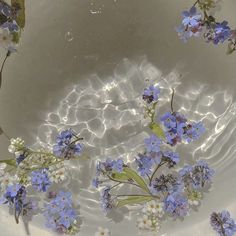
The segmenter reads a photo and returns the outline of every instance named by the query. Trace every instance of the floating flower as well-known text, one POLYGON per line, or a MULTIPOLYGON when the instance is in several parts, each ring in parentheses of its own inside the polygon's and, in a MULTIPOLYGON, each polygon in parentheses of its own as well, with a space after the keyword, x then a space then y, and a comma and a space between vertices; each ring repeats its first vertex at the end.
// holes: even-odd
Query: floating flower
POLYGON ((145 142, 145 146, 148 152, 159 152, 160 150, 161 141, 160 140, 156 135, 150 135, 148 139, 147 137, 144 141, 145 142))
POLYGON ((76 228, 77 221, 78 217, 78 215, 76 211, 72 206, 72 196, 70 192, 64 192, 60 191, 49 203, 45 204, 45 208, 44 215, 46 218, 47 223, 46 224, 47 227, 52 229, 58 232, 59 233, 69 233, 71 229, 76 228))
POLYGON ((168 163, 169 168, 170 168, 176 165, 180 161, 180 157, 179 154, 171 151, 165 151, 162 153, 162 157, 164 161, 168 163))
POLYGON ((211 215, 210 219, 210 223, 213 228, 218 234, 218 235, 223 236, 231 236, 235 234, 236 232, 236 225, 234 219, 231 218, 229 212, 224 210, 224 211, 218 213, 214 212, 211 215))
POLYGON ((0 200, 0 204, 7 204, 11 207, 13 207, 14 211, 15 219, 18 224, 19 221, 19 217, 23 212, 24 216, 27 212, 27 211, 32 209, 32 205, 30 201, 27 200, 26 195, 26 190, 24 186, 17 184, 13 185, 9 185, 6 189, 6 191, 2 198, 0 200))
POLYGON ((157 102, 159 98, 160 90, 159 88, 154 86, 155 85, 150 85, 150 86, 144 89, 143 97, 143 101, 144 100, 148 103, 157 102))
POLYGON ((44 169, 40 169, 42 170, 34 171, 31 174, 31 180, 32 186, 33 186, 35 190, 42 192, 46 192, 50 186, 51 185, 51 181, 49 179, 48 174, 48 170, 44 169))
POLYGON ((231 30, 229 26, 227 21, 223 21, 222 23, 217 23, 210 26, 204 36, 207 40, 207 42, 212 42, 216 45, 220 43, 222 43, 226 40, 230 38, 231 34, 231 30))
POLYGON ((83 148, 82 144, 78 143, 79 138, 77 138, 77 137, 72 130, 64 130, 66 131, 62 131, 58 136, 56 140, 56 144, 53 147, 53 152, 57 157, 62 158, 69 159, 75 156, 77 156, 81 155, 83 148))
POLYGON ((189 208, 188 201, 181 193, 175 192, 174 192, 167 197, 164 202, 164 208, 166 212, 171 214, 171 216, 175 218, 179 217, 183 217, 187 215, 189 211, 189 208))
POLYGON ((149 156, 144 155, 140 154, 138 154, 138 158, 136 158, 136 162, 138 166, 138 172, 139 172, 141 176, 145 176, 150 174, 153 172, 151 171, 153 164, 153 159, 149 156))
POLYGON ((183 181, 187 187, 191 187, 194 189, 201 189, 205 187, 206 185, 211 183, 212 182, 212 178, 214 174, 214 170, 210 168, 206 162, 202 160, 199 160, 195 165, 191 166, 188 166, 190 165, 184 167, 179 171, 179 175, 180 175, 183 181))
POLYGON ((99 227, 98 226, 98 230, 95 234, 95 236, 111 236, 111 234, 109 230, 110 229, 99 227))
POLYGON ((202 31, 202 17, 200 13, 198 13, 196 7, 192 7, 189 11, 183 11, 182 14, 183 19, 182 20, 182 24, 181 26, 176 28, 176 30, 180 38, 185 42, 191 37, 193 36, 197 37, 199 36, 201 31, 202 31))
POLYGON ((15 139, 13 137, 10 141, 10 143, 11 143, 9 147, 8 146, 8 151, 11 153, 15 154, 16 152, 20 152, 25 150, 25 141, 21 138, 19 137, 15 139))

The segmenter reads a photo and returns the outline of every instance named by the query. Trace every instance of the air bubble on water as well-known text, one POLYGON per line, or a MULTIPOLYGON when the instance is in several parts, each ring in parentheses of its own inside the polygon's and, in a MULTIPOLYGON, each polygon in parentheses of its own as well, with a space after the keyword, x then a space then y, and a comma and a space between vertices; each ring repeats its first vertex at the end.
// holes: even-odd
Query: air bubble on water
POLYGON ((69 30, 65 35, 65 39, 69 42, 70 42, 74 39, 73 35, 69 30))

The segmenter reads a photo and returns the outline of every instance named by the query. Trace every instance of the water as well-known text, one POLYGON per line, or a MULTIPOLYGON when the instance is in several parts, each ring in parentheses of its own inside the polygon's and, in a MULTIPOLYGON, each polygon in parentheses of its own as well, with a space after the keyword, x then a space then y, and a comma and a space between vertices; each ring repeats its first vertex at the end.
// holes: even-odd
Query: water
MULTIPOLYGON (((236 219, 236 208, 234 203, 235 189, 234 173, 235 169, 235 116, 236 108, 234 92, 235 78, 235 55, 228 57, 224 55, 225 47, 215 48, 198 41, 182 44, 178 39, 173 29, 179 19, 179 14, 186 5, 186 1, 179 2, 150 0, 148 4, 140 0, 124 1, 78 1, 72 0, 69 4, 62 0, 52 1, 43 0, 39 2, 26 1, 26 26, 21 38, 18 53, 10 58, 4 72, 4 80, 0 95, 0 123, 11 137, 22 136, 31 145, 50 148, 59 129, 72 128, 85 140, 86 152, 90 159, 70 163, 69 179, 63 188, 72 188, 75 200, 80 202, 80 211, 82 223, 79 235, 87 236, 94 234, 98 226, 108 227, 114 236, 127 235, 139 235, 136 225, 137 207, 132 207, 130 213, 124 208, 107 219, 101 211, 99 204, 99 192, 90 187, 96 160, 103 160, 108 156, 115 157, 119 156, 127 160, 132 160, 134 156, 141 148, 143 138, 147 136, 147 129, 143 120, 140 96, 145 85, 145 80, 158 81, 162 92, 159 108, 159 114, 168 109, 172 88, 176 89, 174 107, 188 116, 191 120, 203 120, 208 132, 199 141, 187 146, 179 146, 177 150, 181 155, 182 163, 190 163, 194 160, 206 159, 216 171, 212 192, 206 194, 198 212, 194 212, 182 222, 172 221, 163 224, 160 233, 142 234, 147 235, 187 236, 192 235, 214 235, 209 225, 209 215, 214 210, 228 209, 236 219)), ((14 219, 2 211, 0 218, 2 231, 7 235, 25 235, 23 225, 13 225, 14 219)), ((30 227, 32 235, 54 235, 42 227, 44 220, 40 217, 36 217, 30 227)), ((233 14, 234 1, 230 0, 222 9, 222 14, 227 13, 231 22, 236 24, 233 14)), ((0 137, 1 155, 8 157, 6 140, 0 137)))

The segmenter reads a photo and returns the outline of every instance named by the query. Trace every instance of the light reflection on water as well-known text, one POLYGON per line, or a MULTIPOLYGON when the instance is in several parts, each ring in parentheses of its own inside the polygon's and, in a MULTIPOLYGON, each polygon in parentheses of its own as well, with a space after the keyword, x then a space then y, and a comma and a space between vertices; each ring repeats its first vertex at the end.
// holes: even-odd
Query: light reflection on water
MULTIPOLYGON (((99 193, 90 186, 91 180, 93 175, 96 161, 108 157, 121 157, 128 161, 134 160, 134 156, 141 150, 144 137, 148 135, 143 116, 141 96, 146 80, 158 82, 161 89, 161 98, 159 104, 158 115, 170 109, 171 87, 176 89, 174 104, 174 108, 185 114, 191 120, 202 120, 207 130, 202 139, 192 144, 178 146, 177 150, 182 158, 182 163, 189 163, 199 159, 206 159, 217 172, 218 176, 233 163, 236 146, 232 140, 235 135, 235 120, 236 106, 231 97, 226 91, 215 91, 211 85, 200 84, 192 79, 182 82, 182 76, 177 69, 166 75, 151 64, 144 58, 136 62, 125 59, 115 68, 113 75, 105 79, 93 74, 73 85, 70 92, 61 100, 59 106, 52 112, 47 115, 46 122, 39 127, 37 143, 44 147, 49 148, 53 145, 55 137, 59 129, 72 128, 85 140, 86 152, 90 159, 70 163, 70 178, 64 187, 72 189, 81 206, 80 210, 83 222, 82 231, 91 236, 99 225, 110 227, 114 235, 119 235, 119 225, 127 228, 131 235, 137 235, 136 222, 136 208, 132 207, 133 211, 129 212, 126 208, 121 209, 106 218, 101 211, 99 203, 99 193)), ((177 229, 183 227, 184 222, 172 222, 163 227, 163 231, 170 235, 177 229), (172 227, 168 228, 171 223, 172 227)), ((192 218, 200 220, 208 218, 208 210, 201 207, 192 218)))

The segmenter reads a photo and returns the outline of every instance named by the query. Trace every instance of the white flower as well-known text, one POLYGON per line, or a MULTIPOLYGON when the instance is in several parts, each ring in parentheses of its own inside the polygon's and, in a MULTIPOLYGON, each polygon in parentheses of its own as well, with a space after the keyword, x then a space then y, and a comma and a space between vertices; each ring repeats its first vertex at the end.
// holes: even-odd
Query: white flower
POLYGON ((144 207, 142 211, 144 211, 142 212, 148 215, 153 214, 157 216, 162 217, 164 215, 163 204, 163 203, 153 200, 148 202, 147 202, 144 207))
POLYGON ((138 228, 142 230, 151 230, 152 228, 152 222, 147 215, 143 215, 143 217, 139 217, 137 220, 138 228))
POLYGON ((25 143, 24 140, 18 137, 19 138, 14 139, 13 137, 10 141, 12 143, 9 145, 8 150, 10 153, 14 153, 14 154, 22 152, 22 151, 25 147, 25 143))
POLYGON ((189 205, 198 206, 200 202, 201 201, 195 200, 193 200, 189 199, 188 201, 189 205))
POLYGON ((64 181, 66 178, 66 169, 63 163, 59 164, 58 164, 54 166, 49 167, 49 171, 48 174, 49 178, 51 181, 52 182, 58 183, 64 181))
POLYGON ((96 231, 95 236, 110 236, 111 235, 110 231, 106 228, 99 227, 97 233, 96 231))

